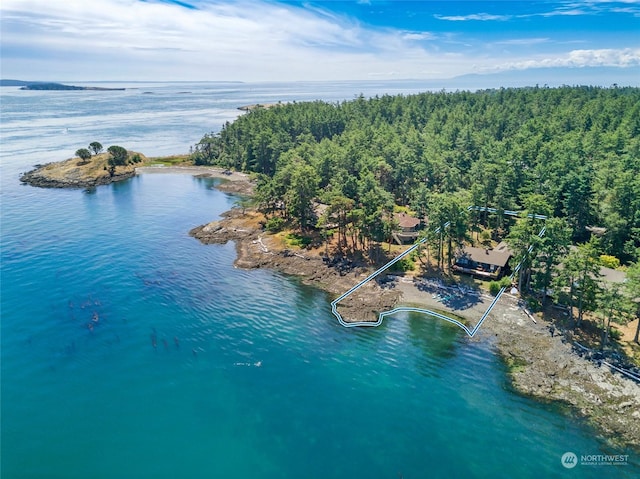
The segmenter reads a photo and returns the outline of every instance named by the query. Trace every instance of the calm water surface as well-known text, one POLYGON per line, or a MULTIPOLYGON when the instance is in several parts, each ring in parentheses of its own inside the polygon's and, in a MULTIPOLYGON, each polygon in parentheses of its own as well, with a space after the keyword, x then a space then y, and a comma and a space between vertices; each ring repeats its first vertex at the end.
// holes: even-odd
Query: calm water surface
POLYGON ((248 103, 322 98, 335 101, 359 94, 414 92, 419 84, 136 84, 124 92, 24 92, 11 88, 1 90, 2 314, 2 478, 296 478, 637 477, 640 471, 636 456, 628 466, 563 468, 559 457, 568 450, 580 454, 625 453, 605 446, 578 420, 512 393, 503 368, 489 343, 470 339, 453 325, 401 314, 376 329, 345 329, 335 323, 326 294, 269 271, 245 271, 233 269, 234 245, 204 246, 188 236, 188 229, 213 219, 232 205, 235 199, 214 189, 216 180, 179 175, 145 175, 93 190, 44 190, 18 184, 17 176, 34 164, 63 159, 95 139, 107 146, 114 143, 152 155, 184 152, 205 133, 238 116, 237 107, 248 103))

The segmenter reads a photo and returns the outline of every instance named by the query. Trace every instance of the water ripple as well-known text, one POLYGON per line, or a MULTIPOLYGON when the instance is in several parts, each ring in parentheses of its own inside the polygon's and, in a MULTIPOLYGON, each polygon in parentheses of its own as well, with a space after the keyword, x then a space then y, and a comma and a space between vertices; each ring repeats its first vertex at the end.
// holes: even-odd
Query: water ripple
POLYGON ((222 475, 230 477, 396 477, 401 470, 405 477, 478 477, 499 477, 509 470, 522 477, 558 477, 558 456, 568 448, 596 454, 602 447, 581 424, 506 390, 504 370, 487 343, 469 342, 458 328, 436 320, 401 313, 375 329, 344 329, 331 316, 328 295, 271 272, 233 269, 234 244, 203 246, 186 233, 229 208, 232 200, 211 187, 214 182, 181 175, 143 175, 122 183, 92 190, 47 190, 18 185, 17 174, 35 163, 58 160, 90 141, 121 143, 149 154, 183 152, 206 131, 215 131, 221 119, 237 115, 236 106, 275 99, 344 95, 344 86, 274 85, 205 85, 194 95, 176 95, 185 85, 148 84, 155 96, 129 90, 121 96, 2 92, 2 187, 0 193, 2 212, 2 438, 3 476, 92 478, 98 469, 104 477, 190 477, 222 475), (98 104, 104 129, 95 121, 98 104), (167 99, 173 107, 162 106, 157 98, 167 99))

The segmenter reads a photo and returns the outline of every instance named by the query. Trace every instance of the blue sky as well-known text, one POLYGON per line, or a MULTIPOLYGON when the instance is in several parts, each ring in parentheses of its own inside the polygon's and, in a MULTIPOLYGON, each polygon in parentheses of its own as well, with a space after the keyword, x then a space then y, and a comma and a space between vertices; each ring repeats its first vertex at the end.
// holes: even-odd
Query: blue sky
POLYGON ((508 74, 516 72, 567 69, 565 74, 579 76, 580 70, 603 71, 604 83, 618 74, 633 78, 640 70, 640 0, 608 1, 440 1, 277 1, 273 0, 229 1, 199 0, 3 0, 0 4, 1 76, 5 78, 60 80, 201 80, 224 81, 444 79, 469 74, 508 74))

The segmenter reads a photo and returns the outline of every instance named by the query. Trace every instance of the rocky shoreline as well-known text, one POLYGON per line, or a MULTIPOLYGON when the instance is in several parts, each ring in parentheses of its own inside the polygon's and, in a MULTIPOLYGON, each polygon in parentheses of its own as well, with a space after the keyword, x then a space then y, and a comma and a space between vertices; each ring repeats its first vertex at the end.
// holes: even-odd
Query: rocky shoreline
POLYGON ((630 447, 640 452, 640 384, 602 365, 578 355, 573 347, 569 332, 559 332, 550 326, 549 322, 531 317, 521 310, 514 298, 503 298, 498 308, 494 309, 483 327, 482 336, 489 336, 507 367, 513 388, 520 393, 543 402, 569 405, 569 414, 586 420, 604 440, 619 447, 630 447))
MULTIPOLYGON (((289 275, 298 277, 303 283, 318 287, 331 294, 336 296, 350 288, 369 274, 368 268, 346 261, 328 262, 321 257, 301 251, 284 249, 269 235, 264 233, 259 223, 261 217, 250 211, 243 212, 239 207, 222 214, 223 219, 193 229, 188 233, 205 244, 224 244, 231 240, 235 242, 237 252, 236 267, 247 269, 267 268, 289 275)), ((373 282, 362 288, 362 294, 351 303, 341 304, 343 314, 351 321, 362 320, 375 320, 379 311, 389 309, 399 301, 401 294, 396 291, 383 290, 373 282)))
MULTIPOLYGON (((570 406, 570 414, 586 420, 610 444, 640 451, 640 385, 625 377, 576 354, 566 336, 550 332, 549 323, 539 319, 535 321, 520 309, 516 299, 507 297, 500 301, 483 326, 478 338, 490 341, 508 368, 513 388, 520 393, 544 402, 564 404, 570 406)), ((223 214, 223 219, 192 229, 189 234, 205 244, 220 244, 235 241, 237 253, 236 266, 243 269, 267 268, 300 278, 303 283, 319 287, 335 297, 349 289, 372 272, 368 268, 345 261, 328 261, 305 250, 287 250, 271 235, 263 231, 260 216, 255 212, 235 208, 223 214)), ((403 303, 403 293, 397 288, 384 288, 373 281, 339 304, 340 312, 346 321, 375 320, 379 312, 403 303)))
POLYGON ((90 188, 128 179, 136 175, 135 168, 130 171, 118 171, 112 176, 107 174, 98 176, 92 178, 79 176, 77 177, 72 176, 68 177, 60 178, 53 177, 48 174, 47 167, 52 164, 48 164, 37 167, 33 170, 23 174, 20 178, 20 181, 35 187, 48 188, 90 188))

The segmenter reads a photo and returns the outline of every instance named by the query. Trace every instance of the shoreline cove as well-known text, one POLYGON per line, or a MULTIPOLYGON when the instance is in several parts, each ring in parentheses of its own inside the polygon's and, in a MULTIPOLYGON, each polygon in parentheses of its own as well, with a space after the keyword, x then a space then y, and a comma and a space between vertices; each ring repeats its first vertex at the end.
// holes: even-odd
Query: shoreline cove
MULTIPOLYGON (((601 438, 614 447, 630 448, 640 454, 640 387, 634 382, 576 354, 561 330, 551 334, 546 321, 533 322, 520 307, 517 298, 505 294, 492 311, 476 336, 468 339, 470 343, 488 340, 506 366, 510 384, 515 392, 543 403, 569 406, 565 412, 587 422, 601 438)), ((271 235, 263 231, 258 215, 249 208, 235 207, 221 214, 222 219, 192 228, 188 234, 206 245, 235 242, 236 256, 234 266, 241 269, 268 269, 299 279, 302 283, 319 289, 336 298, 369 275, 373 269, 344 259, 329 261, 303 250, 283 249, 271 235)), ((417 284, 397 276, 391 283, 369 282, 339 303, 339 308, 346 322, 376 321, 379 313, 400 306, 415 306, 435 309, 442 306, 417 284)), ((75 181, 44 183, 23 178, 57 162, 39 166, 21 177, 21 181, 37 187, 73 188, 98 186, 144 174, 181 174, 222 179, 214 188, 229 194, 245 196, 253 195, 255 183, 249 175, 216 167, 147 165, 137 167, 105 183, 79 184, 75 181)), ((465 322, 474 322, 479 318, 484 306, 481 302, 460 315, 465 322)), ((424 321, 440 321, 435 318, 425 318, 424 321)))
MULTIPOLYGON (((488 340, 506 366, 511 387, 518 393, 544 403, 568 407, 566 414, 574 415, 588 423, 603 440, 615 447, 628 447, 640 453, 640 387, 634 381, 580 356, 574 352, 571 343, 561 330, 552 334, 546 321, 534 322, 518 304, 518 298, 505 294, 490 314, 476 337, 468 339, 470 343, 488 340)), ((225 244, 230 241, 234 242, 237 256, 233 266, 242 269, 268 269, 297 278, 303 283, 323 290, 335 298, 346 291, 371 273, 372 269, 354 264, 347 260, 328 262, 319 256, 281 248, 271 236, 263 231, 253 211, 235 207, 221 215, 223 219, 193 228, 189 234, 204 244, 225 244)), ((371 281, 338 305, 347 322, 376 321, 379 312, 401 306, 438 307, 438 302, 412 282, 399 278, 391 287, 371 281)), ((473 317, 461 316, 468 321, 477 321, 483 304, 466 312, 473 317)), ((248 181, 246 174, 244 179, 236 178, 228 183, 248 181)), ((207 174, 207 171, 193 170, 195 174, 207 174)), ((425 317, 425 321, 439 320, 425 317)), ((223 183, 220 189, 226 191, 223 183)))
MULTIPOLYGON (((412 308, 427 309, 460 322, 473 332, 492 297, 488 283, 436 268, 436 244, 371 280, 360 304, 338 304, 348 320, 358 315, 371 322, 344 327, 334 316, 331 303, 410 247, 359 237, 370 231, 363 217, 345 229, 342 221, 314 228, 317 215, 332 219, 335 193, 342 191, 369 212, 390 192, 399 213, 420 214, 410 180, 431 187, 424 199, 427 213, 436 206, 432 201, 454 199, 447 193, 454 188, 461 207, 468 205, 464 187, 492 183, 489 172, 505 186, 529 185, 539 170, 549 174, 550 193, 572 187, 563 167, 572 173, 586 173, 578 165, 610 166, 591 179, 611 178, 621 188, 633 177, 618 175, 625 156, 594 140, 601 122, 615 120, 603 131, 609 139, 625 138, 627 94, 638 94, 621 88, 608 101, 609 89, 565 87, 543 92, 504 88, 505 102, 484 110, 472 94, 470 101, 458 101, 463 92, 431 88, 422 81, 249 82, 118 82, 128 90, 114 95, 102 92, 21 92, 17 87, 2 89, 2 477, 246 477, 260 479, 309 477, 517 477, 522 479, 640 475, 640 449, 617 431, 635 427, 636 393, 608 383, 620 376, 612 367, 618 366, 640 377, 633 339, 638 322, 615 327, 612 342, 603 355, 599 348, 595 321, 602 318, 587 315, 583 328, 571 329, 565 310, 549 307, 547 316, 532 312, 537 327, 519 308, 531 304, 515 292, 499 300, 504 309, 496 309, 471 338, 457 324, 416 313, 412 308), (90 142, 141 152, 132 177, 103 186, 35 187, 18 179, 36 166, 85 156, 90 142), (302 230, 291 206, 297 186, 316 184, 306 159, 320 179, 307 229, 302 230), (579 401, 595 400, 598 411, 585 414, 619 416, 626 423, 607 429, 581 415, 579 401), (532 155, 535 151, 577 151, 578 143, 609 153, 586 157, 532 155), (578 399, 577 406, 544 395, 544 387, 559 393, 558 377, 578 399), (548 114, 528 115, 537 94, 555 100, 548 114), (192 229, 208 227, 208 235, 222 244, 209 247, 189 234, 192 229), (245 113, 238 106, 281 102, 284 106, 245 113), (537 396, 524 393, 514 383, 528 379, 537 396), (395 121, 405 97, 413 105, 395 121), (375 327, 380 311, 405 309, 388 315, 375 327), (344 105, 344 115, 318 103, 344 105), (596 120, 588 130, 581 121, 588 113, 596 120), (576 109, 580 97, 597 108, 576 109), (346 129, 326 140, 315 135, 346 129), (208 141, 219 158, 206 158, 208 141), (474 170, 458 167, 481 160, 474 170), (463 152, 485 151, 481 159, 463 152)), ((490 206, 503 197, 522 207, 526 189, 487 190, 490 206)), ((481 222, 488 232, 495 229, 491 216, 481 222)), ((492 106, 496 96, 478 92, 492 106)), ((633 201, 607 203, 621 208, 633 201)), ((489 235, 472 235, 479 243, 489 235)))

